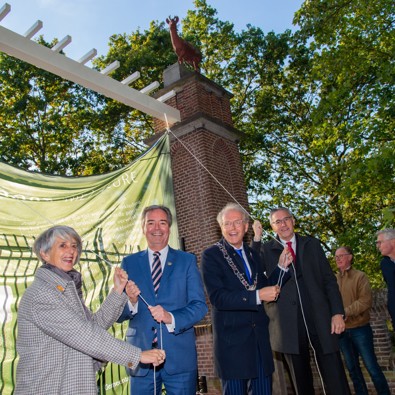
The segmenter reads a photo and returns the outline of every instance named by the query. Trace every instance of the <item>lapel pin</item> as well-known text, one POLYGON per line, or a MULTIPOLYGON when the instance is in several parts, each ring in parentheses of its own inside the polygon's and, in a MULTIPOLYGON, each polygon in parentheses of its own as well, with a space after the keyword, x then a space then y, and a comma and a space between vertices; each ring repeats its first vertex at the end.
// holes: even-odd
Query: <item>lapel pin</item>
POLYGON ((170 266, 174 263, 171 262, 168 262, 167 265, 170 266))
POLYGON ((56 287, 60 292, 64 292, 64 290, 65 290, 63 286, 59 285, 56 286, 56 287))

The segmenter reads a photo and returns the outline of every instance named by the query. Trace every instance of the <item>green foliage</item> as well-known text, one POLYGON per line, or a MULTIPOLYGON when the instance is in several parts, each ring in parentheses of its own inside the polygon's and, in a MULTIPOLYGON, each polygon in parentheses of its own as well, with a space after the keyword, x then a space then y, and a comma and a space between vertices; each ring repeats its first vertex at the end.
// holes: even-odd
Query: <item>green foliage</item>
POLYGON ((393 195, 395 158, 394 137, 394 52, 393 10, 385 0, 380 6, 354 1, 306 1, 294 20, 301 25, 294 35, 289 30, 277 35, 270 31, 266 36, 260 28, 249 26, 239 34, 235 32, 231 23, 217 20, 215 11, 204 0, 194 2, 198 10, 189 12, 183 23, 184 33, 199 43, 205 58, 203 69, 206 75, 228 89, 233 95, 232 104, 235 126, 246 134, 241 146, 244 167, 253 214, 262 220, 270 232, 266 218, 269 208, 278 205, 289 206, 296 215, 300 231, 320 238, 328 255, 339 245, 349 244, 354 248, 357 264, 370 275, 374 286, 383 285, 378 263, 380 259, 374 245, 374 231, 384 226, 394 226, 394 211, 395 203, 393 195))
MULTIPOLYGON (((295 214, 300 232, 321 238, 328 255, 339 245, 351 245, 356 253, 356 266, 368 273, 374 286, 383 285, 378 265, 380 257, 374 246, 374 233, 378 229, 395 225, 395 203, 393 195, 395 167, 394 127, 395 119, 394 90, 395 74, 394 63, 395 45, 393 4, 387 0, 378 0, 373 3, 366 0, 307 0, 294 17, 299 29, 276 34, 250 25, 238 33, 231 22, 219 20, 215 9, 204 0, 195 0, 195 9, 189 11, 179 26, 179 34, 200 49, 203 55, 202 73, 231 92, 234 125, 246 135, 240 145, 246 179, 253 215, 261 219, 268 231, 267 214, 269 209, 277 205, 288 206, 295 214)), ((0 60, 1 95, 0 110, 0 159, 23 168, 57 174, 93 174, 114 169, 128 163, 145 149, 144 140, 153 135, 153 120, 144 114, 2 54, 0 60)), ((172 49, 168 27, 164 22, 153 21, 148 30, 113 35, 110 39, 108 53, 94 62, 94 66, 101 69, 118 59, 122 66, 111 74, 114 79, 122 80, 137 70, 141 73, 140 79, 133 83, 132 88, 141 89, 155 80, 162 82, 163 70, 178 60, 172 49)))
POLYGON ((244 142, 245 161, 256 214, 261 217, 273 205, 286 205, 294 211, 303 232, 320 237, 328 253, 340 245, 352 245, 363 270, 369 274, 374 285, 379 286, 382 280, 378 268, 379 256, 373 244, 375 230, 385 226, 394 226, 393 208, 395 203, 393 194, 395 167, 394 120, 394 70, 393 66, 395 49, 394 30, 394 11, 386 0, 374 5, 366 1, 306 1, 294 19, 301 27, 288 41, 289 49, 275 73, 261 76, 261 90, 258 94, 254 117, 256 127, 253 140, 244 142))

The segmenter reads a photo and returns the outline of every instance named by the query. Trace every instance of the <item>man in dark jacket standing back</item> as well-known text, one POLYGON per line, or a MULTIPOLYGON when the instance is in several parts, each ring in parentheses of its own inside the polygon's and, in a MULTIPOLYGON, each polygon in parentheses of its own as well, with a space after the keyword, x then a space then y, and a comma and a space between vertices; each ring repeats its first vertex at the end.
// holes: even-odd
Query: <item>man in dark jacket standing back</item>
POLYGON ((265 304, 265 309, 270 319, 269 330, 272 349, 283 354, 289 369, 295 390, 298 395, 315 395, 313 380, 310 364, 310 348, 313 348, 327 395, 348 395, 350 392, 339 350, 337 334, 341 333, 345 330, 344 313, 341 295, 335 277, 319 241, 315 238, 302 236, 294 232, 295 219, 288 208, 279 207, 271 210, 269 217, 272 229, 276 234, 277 240, 272 240, 261 245, 262 227, 257 220, 253 226, 255 235, 252 248, 260 252, 263 266, 268 277, 276 267, 278 259, 284 248, 288 247, 294 257, 294 261, 290 270, 291 278, 283 287, 277 302, 265 304))

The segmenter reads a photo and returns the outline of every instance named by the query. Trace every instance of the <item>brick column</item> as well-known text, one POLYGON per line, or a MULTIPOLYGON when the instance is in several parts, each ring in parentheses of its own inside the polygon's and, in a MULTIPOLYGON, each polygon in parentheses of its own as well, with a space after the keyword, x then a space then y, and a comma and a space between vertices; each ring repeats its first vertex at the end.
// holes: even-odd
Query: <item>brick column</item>
MULTIPOLYGON (((199 263, 202 251, 220 238, 221 234, 216 218, 219 211, 226 203, 236 200, 248 211, 248 203, 237 140, 242 136, 233 126, 230 108, 231 94, 215 83, 198 73, 187 70, 183 65, 176 64, 169 67, 164 74, 164 89, 157 93, 159 97, 173 89, 177 95, 165 102, 179 109, 181 113, 181 122, 171 127, 171 154, 176 210, 179 234, 183 240, 186 250, 197 255, 199 263)), ((196 327, 199 376, 205 376, 208 383, 208 394, 220 394, 220 387, 213 368, 212 343, 212 335, 209 314, 204 321, 196 327)), ((157 136, 166 131, 166 124, 162 121, 156 120, 154 125, 157 136)))

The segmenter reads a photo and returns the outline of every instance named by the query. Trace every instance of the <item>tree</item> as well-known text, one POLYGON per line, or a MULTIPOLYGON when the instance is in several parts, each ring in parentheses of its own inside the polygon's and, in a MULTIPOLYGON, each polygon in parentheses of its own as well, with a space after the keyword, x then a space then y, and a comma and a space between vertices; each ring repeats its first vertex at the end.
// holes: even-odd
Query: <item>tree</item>
POLYGON ((57 174, 67 174, 68 170, 76 165, 86 151, 91 142, 80 137, 84 135, 84 128, 78 129, 82 125, 89 125, 92 118, 90 110, 91 106, 91 101, 95 99, 94 95, 78 86, 4 54, 0 54, 0 98, 1 102, 0 111, 0 123, 2 131, 0 137, 0 156, 3 161, 22 168, 57 174))
MULTIPOLYGON (((0 158, 5 162, 24 169, 60 175, 87 175, 100 173, 116 169, 129 163, 146 149, 144 139, 153 134, 151 118, 124 105, 14 58, 0 53, 0 124, 2 131, 0 138, 0 158)), ((153 23, 150 30, 143 34, 138 32, 130 36, 123 35, 113 36, 110 42, 110 50, 107 56, 98 59, 95 63, 97 68, 103 68, 113 60, 115 47, 117 51, 117 59, 123 61, 123 68, 115 74, 115 78, 122 79, 137 70, 141 70, 142 78, 136 84, 136 89, 141 89, 162 73, 165 64, 169 62, 164 55, 167 41, 170 49, 171 44, 163 25, 157 26, 153 23), (152 59, 158 59, 158 64, 153 64, 152 59)), ((51 47, 58 41, 47 43, 42 36, 37 40, 40 44, 51 47)))
POLYGON ((394 79, 393 56, 394 52, 393 10, 388 1, 373 5, 366 1, 362 4, 356 1, 307 1, 294 19, 301 27, 293 34, 289 31, 279 34, 269 33, 265 35, 260 28, 249 26, 239 34, 234 32, 233 25, 215 18, 216 11, 203 0, 195 1, 196 11, 190 11, 183 23, 183 33, 196 39, 206 57, 203 66, 204 73, 232 92, 232 108, 236 127, 246 134, 241 147, 246 178, 254 215, 260 217, 270 230, 265 218, 270 208, 277 205, 289 206, 296 214, 301 232, 319 237, 328 254, 341 244, 348 244, 354 247, 357 257, 357 265, 369 273, 375 286, 383 284, 378 268, 378 255, 374 245, 374 234, 377 229, 394 224, 394 199, 393 195, 395 155, 394 142, 394 79))
MULTIPOLYGON (((384 209, 388 213, 395 204, 393 195, 395 158, 394 139, 394 80, 393 57, 394 51, 393 10, 386 0, 372 6, 369 2, 344 1, 306 2, 295 18, 301 29, 288 40, 289 50, 279 59, 269 57, 265 69, 260 71, 260 90, 252 119, 255 126, 250 139, 244 142, 245 162, 249 183, 257 214, 268 211, 268 207, 281 204, 293 209, 303 232, 320 237, 328 253, 339 245, 348 244, 354 247, 357 255, 362 259, 361 267, 370 274, 376 286, 381 282, 381 276, 377 275, 378 256, 374 248, 374 232, 385 224, 384 209)), ((387 223, 394 224, 394 216, 387 223)))
MULTIPOLYGON (((195 9, 189 11, 179 31, 184 38, 198 47, 203 54, 202 73, 234 94, 231 102, 235 126, 245 133, 241 150, 253 215, 259 217, 269 230, 266 218, 269 208, 280 204, 290 207, 295 212, 301 232, 319 237, 328 253, 341 244, 349 244, 363 260, 360 266, 371 275, 375 285, 379 285, 381 278, 377 269, 378 256, 373 243, 375 231, 381 227, 394 225, 394 201, 393 194, 395 157, 394 140, 394 12, 389 0, 377 0, 374 5, 366 0, 315 0, 304 3, 293 20, 300 25, 295 32, 265 33, 258 27, 248 25, 240 32, 235 32, 232 22, 218 20, 216 10, 204 0, 195 0, 195 9)), ((0 121, 5 134, 0 136, 0 157, 7 162, 26 168, 58 174, 92 174, 113 169, 127 163, 144 150, 144 140, 153 134, 152 119, 144 114, 2 55, 0 59, 1 96, 0 121)), ((94 62, 95 67, 102 68, 115 60, 121 61, 121 67, 112 73, 112 77, 121 80, 135 71, 141 71, 141 78, 132 86, 138 90, 155 80, 161 82, 164 69, 177 60, 172 50, 167 26, 162 22, 152 22, 148 30, 111 36, 108 54, 94 62)))

